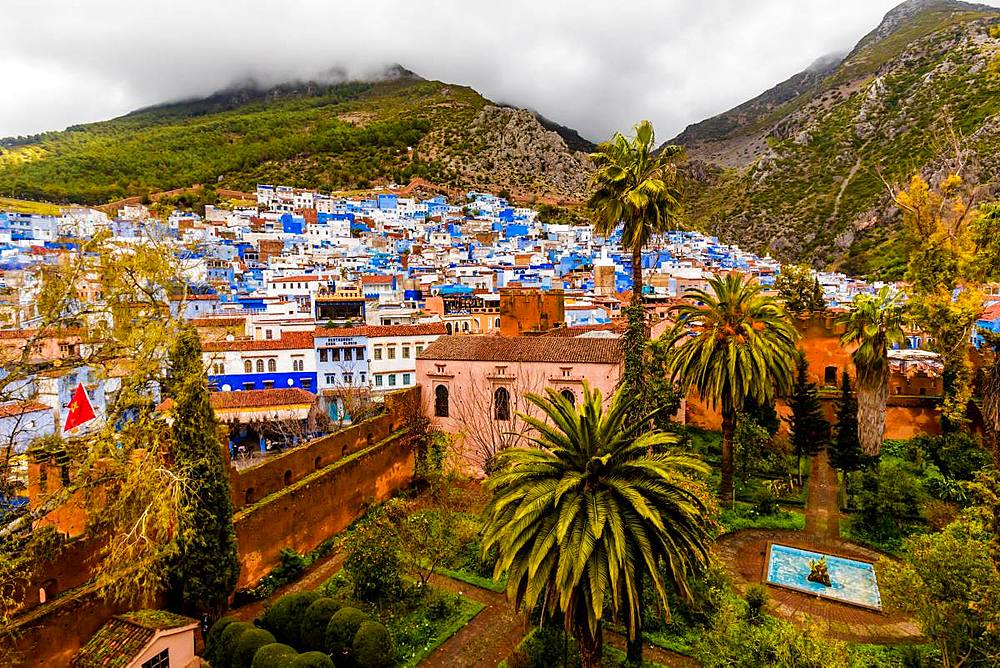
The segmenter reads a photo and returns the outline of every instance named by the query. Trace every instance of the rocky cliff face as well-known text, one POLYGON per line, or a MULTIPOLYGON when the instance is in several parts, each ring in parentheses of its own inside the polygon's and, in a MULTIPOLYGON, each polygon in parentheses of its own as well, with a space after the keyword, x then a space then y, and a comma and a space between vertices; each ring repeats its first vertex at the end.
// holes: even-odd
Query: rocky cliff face
POLYGON ((809 78, 805 72, 738 108, 685 130, 675 141, 687 145, 694 160, 687 177, 689 222, 742 245, 786 259, 806 259, 819 266, 833 265, 852 272, 891 276, 898 275, 903 262, 894 239, 900 221, 885 185, 903 183, 917 170, 932 179, 945 174, 953 161, 962 160, 967 175, 979 179, 987 196, 1000 180, 1000 26, 1000 13, 992 8, 947 0, 910 0, 896 8, 841 61, 809 78))
POLYGON ((469 135, 477 140, 476 150, 451 158, 451 166, 456 169, 472 184, 487 184, 497 189, 508 189, 512 194, 527 195, 539 195, 558 198, 577 199, 585 195, 591 165, 585 153, 571 151, 562 137, 556 132, 545 129, 535 115, 528 110, 486 105, 469 125, 469 135))

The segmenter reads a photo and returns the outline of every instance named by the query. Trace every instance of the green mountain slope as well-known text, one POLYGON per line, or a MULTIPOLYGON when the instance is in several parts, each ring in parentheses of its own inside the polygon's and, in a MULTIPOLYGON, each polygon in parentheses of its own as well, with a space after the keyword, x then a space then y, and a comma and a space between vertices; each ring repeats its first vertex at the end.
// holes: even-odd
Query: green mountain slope
POLYGON ((903 261, 894 238, 900 222, 885 185, 905 182, 916 170, 933 179, 942 177, 956 156, 949 134, 954 130, 968 174, 975 174, 987 194, 1000 183, 1000 26, 1000 13, 993 8, 948 0, 910 0, 897 7, 840 62, 832 61, 815 73, 803 73, 733 110, 688 128, 672 142, 686 145, 692 162, 687 171, 688 223, 754 250, 765 251, 783 259, 808 260, 819 266, 835 266, 850 272, 890 277, 899 276, 903 261))
POLYGON ((566 198, 579 197, 586 183, 587 163, 581 154, 567 147, 559 132, 571 137, 576 133, 557 126, 548 131, 531 112, 498 107, 470 88, 424 80, 397 66, 378 81, 331 84, 293 83, 265 89, 250 84, 222 91, 206 98, 167 104, 140 110, 113 120, 77 126, 32 137, 0 140, 0 196, 96 204, 127 196, 205 183, 245 190, 265 181, 331 190, 357 188, 393 182, 405 183, 416 176, 448 187, 489 189, 566 198))

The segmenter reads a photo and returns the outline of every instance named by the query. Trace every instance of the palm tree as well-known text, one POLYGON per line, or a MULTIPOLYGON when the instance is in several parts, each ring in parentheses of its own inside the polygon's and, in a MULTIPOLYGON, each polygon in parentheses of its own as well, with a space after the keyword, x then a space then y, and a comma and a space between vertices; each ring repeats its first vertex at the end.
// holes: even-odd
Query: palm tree
POLYGON ((796 341, 798 334, 781 305, 771 297, 761 294, 762 287, 754 281, 745 281, 739 273, 709 279, 710 290, 692 289, 685 292, 686 302, 675 309, 678 320, 667 341, 673 348, 667 365, 673 379, 684 388, 695 387, 703 401, 722 410, 722 469, 720 495, 724 501, 733 502, 733 460, 732 447, 737 415, 748 399, 763 404, 790 390, 797 357, 796 341))
POLYGON ((680 212, 679 192, 676 187, 676 163, 683 153, 682 147, 670 145, 657 152, 653 126, 645 119, 634 126, 635 137, 629 138, 616 132, 611 139, 598 145, 597 151, 589 156, 597 168, 591 178, 595 188, 587 205, 595 213, 594 228, 599 233, 608 235, 622 224, 622 245, 631 249, 633 282, 632 305, 641 304, 643 284, 641 260, 642 249, 654 235, 665 232, 672 228, 680 212))
POLYGON ((858 434, 863 452, 870 456, 878 455, 885 431, 885 412, 889 389, 889 375, 888 348, 904 340, 903 325, 904 309, 897 295, 892 294, 889 287, 883 287, 876 295, 860 294, 854 298, 850 310, 838 318, 838 323, 846 327, 839 342, 843 345, 858 345, 852 356, 857 376, 858 418, 858 434))
POLYGON ((661 561, 677 592, 689 599, 688 576, 701 570, 707 560, 707 509, 688 473, 706 474, 708 469, 698 460, 662 450, 676 440, 672 435, 646 430, 646 424, 628 420, 634 399, 620 388, 604 409, 601 393, 585 385, 583 398, 577 408, 555 390, 546 389, 547 398, 529 394, 529 400, 540 409, 546 420, 520 415, 534 429, 533 448, 512 448, 499 455, 499 468, 485 483, 494 492, 488 507, 482 550, 499 549, 495 575, 508 572, 508 593, 522 609, 533 610, 540 602, 545 615, 562 612, 566 629, 578 639, 584 668, 600 665, 602 650, 602 622, 606 603, 614 615, 625 617, 631 637, 641 628, 641 589, 637 585, 637 572, 648 572, 665 614, 669 614, 666 583, 657 566, 661 561))
MULTIPOLYGON (((594 190, 587 204, 595 215, 595 229, 606 236, 622 225, 622 244, 632 251, 632 295, 630 305, 624 309, 628 325, 621 342, 625 361, 620 385, 638 399, 633 404, 632 420, 638 420, 646 413, 651 403, 647 390, 646 358, 648 331, 643 304, 642 250, 654 235, 667 231, 673 227, 680 212, 679 194, 676 187, 676 163, 682 156, 683 148, 671 144, 657 152, 653 127, 649 121, 642 121, 634 126, 634 137, 629 138, 619 133, 597 147, 597 151, 590 156, 596 167, 592 180, 594 190)), ((631 662, 641 663, 642 644, 641 633, 628 643, 628 657, 631 662)), ((638 575, 641 588, 642 572, 638 575)))

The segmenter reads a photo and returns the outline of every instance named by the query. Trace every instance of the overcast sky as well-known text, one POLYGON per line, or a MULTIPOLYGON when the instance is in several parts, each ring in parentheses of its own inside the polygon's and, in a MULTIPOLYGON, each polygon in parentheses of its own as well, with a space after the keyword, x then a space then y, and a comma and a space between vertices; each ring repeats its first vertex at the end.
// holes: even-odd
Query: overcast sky
POLYGON ((493 100, 529 107, 598 141, 644 117, 652 120, 662 141, 672 137, 687 125, 736 105, 801 70, 823 54, 848 51, 897 2, 893 0, 616 0, 561 2, 546 0, 363 0, 164 0, 3 0, 0 9, 0 136, 25 134, 114 117, 146 105, 209 93, 250 76, 269 82, 311 77, 336 65, 358 74, 395 61, 427 78, 472 86, 493 100))

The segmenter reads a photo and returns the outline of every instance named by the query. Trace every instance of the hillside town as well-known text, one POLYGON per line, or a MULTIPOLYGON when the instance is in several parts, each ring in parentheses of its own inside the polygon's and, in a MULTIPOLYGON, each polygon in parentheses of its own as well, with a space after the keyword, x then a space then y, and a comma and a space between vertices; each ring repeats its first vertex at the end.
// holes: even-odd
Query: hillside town
MULTIPOLYGON (((340 198, 285 186, 260 185, 256 192, 256 206, 225 209, 207 206, 204 215, 176 210, 162 224, 141 204, 125 206, 113 217, 93 209, 69 209, 59 217, 0 212, 0 275, 3 291, 1 336, 16 348, 40 321, 38 307, 44 269, 79 250, 81 242, 106 232, 114 242, 140 244, 153 239, 178 257, 186 285, 169 298, 172 311, 198 328, 214 404, 222 419, 233 424, 231 455, 259 456, 321 433, 318 428, 351 419, 347 409, 378 401, 385 393, 420 385, 430 397, 436 361, 450 358, 493 365, 496 347, 457 341, 431 346, 441 336, 559 337, 532 343, 543 357, 577 382, 593 376, 571 370, 581 360, 561 338, 598 339, 581 345, 614 350, 601 339, 618 339, 622 330, 622 307, 629 302, 632 276, 630 251, 621 247, 619 234, 602 239, 589 224, 544 222, 533 208, 512 206, 503 198, 485 193, 468 193, 464 202, 450 203, 441 195, 422 200, 384 192, 367 199, 340 198), (247 427, 266 408, 296 428, 247 427), (230 392, 253 392, 253 399, 236 396, 230 392)), ((706 289, 711 276, 738 271, 772 290, 781 265, 697 232, 670 232, 641 254, 646 308, 654 322, 654 338, 672 324, 671 309, 692 288, 706 289)), ((77 383, 84 378, 98 413, 115 385, 114 378, 97 378, 93 369, 71 364, 84 338, 69 331, 36 342, 51 368, 19 396, 4 403, 3 441, 21 456, 27 446, 22 421, 33 423, 32 437, 59 434, 77 383)), ((839 309, 861 293, 875 293, 881 286, 836 273, 815 273, 828 309, 839 309)), ((1000 315, 990 302, 979 324, 994 330, 1000 326, 1000 315)), ((906 348, 921 348, 920 333, 910 333, 906 348)), ((618 373, 608 371, 605 393, 617 386, 618 373)), ((933 352, 917 358, 933 374, 933 352)), ((522 389, 537 392, 547 383, 540 381, 522 389)), ((900 356, 899 371, 916 363, 900 356)), ((612 353, 603 360, 615 366, 621 361, 612 353)))

